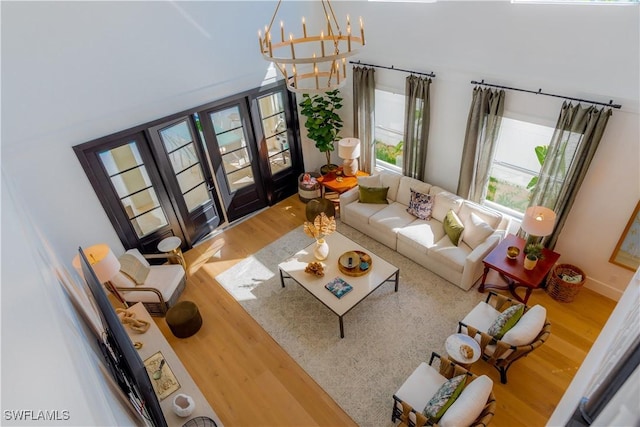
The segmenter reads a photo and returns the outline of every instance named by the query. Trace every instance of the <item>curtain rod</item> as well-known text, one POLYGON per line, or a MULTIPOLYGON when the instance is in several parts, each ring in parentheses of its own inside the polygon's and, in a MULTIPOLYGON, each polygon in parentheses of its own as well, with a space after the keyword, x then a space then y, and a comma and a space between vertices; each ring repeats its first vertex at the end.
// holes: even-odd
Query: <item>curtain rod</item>
POLYGON ((436 77, 435 73, 432 72, 428 73, 409 70, 406 69, 396 68, 392 65, 391 67, 371 64, 363 63, 359 60, 357 62, 355 61, 349 61, 350 64, 369 66, 372 67, 392 70, 397 71, 406 72, 408 73, 422 75, 430 77, 436 77))
POLYGON ((612 108, 618 109, 622 108, 620 104, 614 104, 612 99, 607 103, 589 100, 577 98, 554 94, 542 92, 542 88, 536 91, 524 89, 505 86, 493 84, 485 83, 483 78, 483 80, 479 82, 474 80, 471 81, 471 84, 481 85, 486 86, 517 91, 554 97, 581 102, 589 103, 592 104, 608 106, 612 108))

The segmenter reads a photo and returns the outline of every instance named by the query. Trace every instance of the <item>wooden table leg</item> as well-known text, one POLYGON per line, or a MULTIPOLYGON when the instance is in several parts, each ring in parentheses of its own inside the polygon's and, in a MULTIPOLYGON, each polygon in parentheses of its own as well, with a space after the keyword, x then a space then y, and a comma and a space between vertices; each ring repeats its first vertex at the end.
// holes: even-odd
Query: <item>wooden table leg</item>
POLYGON ((488 275, 489 267, 485 266, 481 282, 480 286, 478 290, 480 293, 484 293, 485 287, 485 283, 487 275, 488 275))

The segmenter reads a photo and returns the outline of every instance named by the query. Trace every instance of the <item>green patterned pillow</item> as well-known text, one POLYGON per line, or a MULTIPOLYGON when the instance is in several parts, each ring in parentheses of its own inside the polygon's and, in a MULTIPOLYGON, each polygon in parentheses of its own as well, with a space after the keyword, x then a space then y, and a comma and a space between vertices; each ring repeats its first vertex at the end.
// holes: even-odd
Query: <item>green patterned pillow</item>
POLYGON ((498 316, 488 330, 487 333, 497 339, 501 339, 507 331, 515 325, 524 313, 524 304, 516 304, 507 309, 498 316))
POLYGON ((359 202, 363 203, 382 204, 388 204, 387 195, 389 187, 375 187, 359 186, 359 202))
POLYGON ((424 410, 424 415, 426 416, 436 424, 446 411, 461 393, 466 381, 466 375, 464 374, 452 378, 446 381, 437 391, 427 404, 424 410))
POLYGON ((461 221, 458 217, 453 210, 449 210, 446 215, 444 219, 443 225, 445 233, 447 234, 453 244, 457 246, 460 240, 460 238, 464 230, 464 227, 461 221))

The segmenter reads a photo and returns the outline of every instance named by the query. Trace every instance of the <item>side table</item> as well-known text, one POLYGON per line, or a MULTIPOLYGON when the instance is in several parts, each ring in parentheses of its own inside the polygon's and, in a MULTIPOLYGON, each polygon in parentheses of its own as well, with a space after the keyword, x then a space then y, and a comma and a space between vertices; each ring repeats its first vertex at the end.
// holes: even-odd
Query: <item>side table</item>
POLYGON ((339 209, 339 197, 331 197, 326 195, 327 191, 337 193, 338 196, 343 193, 357 186, 358 185, 357 176, 369 176, 369 173, 362 171, 357 171, 355 176, 346 176, 342 175, 342 167, 338 167, 337 171, 331 172, 316 179, 321 185, 321 196, 331 200, 335 207, 339 209))
POLYGON ((449 336, 445 342, 445 349, 450 357, 458 364, 468 370, 469 370, 470 366, 480 358, 481 354, 481 350, 477 341, 468 335, 461 333, 457 333, 449 336), (467 357, 462 353, 460 349, 462 345, 467 345, 471 347, 473 351, 472 357, 467 357))
POLYGON ((181 250, 181 239, 176 236, 172 236, 163 239, 158 243, 157 247, 158 251, 165 253, 169 253, 175 256, 176 262, 173 258, 169 258, 169 262, 174 264, 178 263, 186 270, 186 263, 183 254, 181 250))
POLYGON ((519 301, 526 304, 533 290, 538 289, 561 255, 548 249, 542 249, 543 259, 540 259, 532 270, 526 270, 524 267, 524 249, 526 241, 519 237, 509 234, 484 258, 483 262, 485 267, 481 283, 478 291, 483 293, 485 289, 507 290, 519 301), (507 281, 507 285, 486 284, 485 282, 489 269, 495 270, 507 281), (509 259, 506 255, 506 251, 509 246, 515 246, 519 248, 520 252, 516 259, 509 259), (516 293, 516 288, 522 287, 526 288, 524 299, 516 293))

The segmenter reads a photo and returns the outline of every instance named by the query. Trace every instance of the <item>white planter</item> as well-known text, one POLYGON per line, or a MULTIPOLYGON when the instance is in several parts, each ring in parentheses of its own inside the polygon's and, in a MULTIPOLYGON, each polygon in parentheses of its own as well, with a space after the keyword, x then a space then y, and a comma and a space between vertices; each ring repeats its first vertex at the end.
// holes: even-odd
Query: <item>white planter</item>
POLYGON ((314 250, 314 256, 319 260, 323 260, 327 258, 329 253, 329 247, 327 243, 324 238, 323 240, 322 238, 316 241, 316 246, 314 250))
POLYGON ((189 396, 185 394, 179 394, 174 397, 172 407, 174 413, 180 417, 187 417, 191 415, 195 409, 195 403, 193 399, 189 396))

